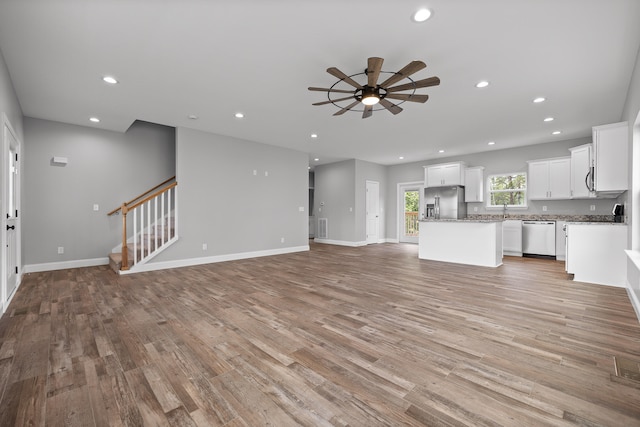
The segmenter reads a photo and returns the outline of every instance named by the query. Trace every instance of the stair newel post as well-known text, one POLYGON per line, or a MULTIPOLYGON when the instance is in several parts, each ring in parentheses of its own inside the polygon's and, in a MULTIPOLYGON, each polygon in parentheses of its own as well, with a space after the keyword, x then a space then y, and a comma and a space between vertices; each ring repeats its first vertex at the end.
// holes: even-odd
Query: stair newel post
POLYGON ((121 210, 122 216, 122 255, 121 270, 125 271, 129 269, 128 262, 128 257, 127 234, 127 216, 128 210, 127 205, 123 203, 121 210))

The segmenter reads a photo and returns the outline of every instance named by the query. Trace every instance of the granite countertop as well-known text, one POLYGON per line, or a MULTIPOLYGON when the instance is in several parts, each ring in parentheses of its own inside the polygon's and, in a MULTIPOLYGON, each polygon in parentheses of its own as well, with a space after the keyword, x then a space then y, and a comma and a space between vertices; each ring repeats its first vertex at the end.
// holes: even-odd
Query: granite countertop
POLYGON ((502 222, 508 220, 539 221, 554 221, 558 222, 563 221, 569 224, 596 225, 628 225, 624 223, 615 223, 613 215, 538 215, 516 214, 507 214, 505 218, 502 214, 471 214, 463 219, 443 219, 427 218, 419 219, 419 222, 470 222, 483 223, 502 222))
POLYGON ((607 223, 614 224, 614 215, 552 215, 530 214, 519 214, 507 213, 506 217, 503 218, 503 214, 471 214, 467 215, 467 219, 493 219, 501 221, 506 220, 518 220, 541 221, 562 221, 574 223, 607 223))

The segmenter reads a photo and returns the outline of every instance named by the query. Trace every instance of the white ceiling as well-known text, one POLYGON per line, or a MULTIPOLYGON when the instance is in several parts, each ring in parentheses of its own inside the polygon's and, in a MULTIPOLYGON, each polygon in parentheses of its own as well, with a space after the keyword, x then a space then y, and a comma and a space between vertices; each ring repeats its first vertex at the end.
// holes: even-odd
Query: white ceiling
POLYGON ((385 165, 590 136, 591 126, 620 120, 640 41, 640 0, 623 0, 215 0, 0 0, 0 45, 25 116, 122 131, 136 119, 172 126, 183 126, 303 151, 325 163, 354 157, 385 165), (369 56, 383 57, 383 71, 395 72, 414 59, 426 62, 428 67, 412 76, 416 80, 438 75, 442 85, 416 91, 431 96, 427 104, 403 103, 404 111, 396 116, 382 110, 363 120, 357 111, 334 117, 335 105, 311 106, 315 102, 326 100, 326 93, 307 91, 308 86, 329 87, 338 80, 324 70, 333 65, 349 75, 363 72, 369 56), (411 14, 422 5, 434 11, 431 20, 421 24, 411 22, 411 14), (113 75, 121 82, 113 87, 101 81, 103 75, 113 75), (483 78, 492 84, 483 90, 474 87, 483 78), (546 103, 533 104, 533 97, 546 96, 546 103), (99 116, 101 123, 89 123, 89 116, 99 116), (241 121, 233 116, 238 110, 246 115, 241 121), (551 136, 552 130, 562 130, 561 136, 551 136), (542 122, 548 116, 556 118, 553 122, 542 122))

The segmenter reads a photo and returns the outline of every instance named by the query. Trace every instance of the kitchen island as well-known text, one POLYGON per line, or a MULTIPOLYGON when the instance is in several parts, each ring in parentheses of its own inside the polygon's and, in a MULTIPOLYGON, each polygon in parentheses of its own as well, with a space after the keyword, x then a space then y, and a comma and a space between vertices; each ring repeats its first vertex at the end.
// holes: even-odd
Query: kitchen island
POLYGON ((502 242, 502 221, 490 220, 476 220, 426 219, 419 222, 419 259, 492 267, 497 267, 502 264, 503 251, 502 242))

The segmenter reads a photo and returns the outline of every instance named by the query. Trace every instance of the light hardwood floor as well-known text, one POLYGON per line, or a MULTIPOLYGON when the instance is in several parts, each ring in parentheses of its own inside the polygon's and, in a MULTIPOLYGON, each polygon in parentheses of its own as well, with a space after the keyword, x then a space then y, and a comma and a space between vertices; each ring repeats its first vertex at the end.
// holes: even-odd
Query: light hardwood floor
POLYGON ((415 245, 385 244, 356 248, 312 244, 307 252, 118 277, 105 266, 26 275, 7 313, 0 320, 0 424, 4 426, 45 425, 54 426, 161 425, 268 426, 640 426, 640 382, 614 376, 614 356, 640 360, 640 326, 624 289, 572 282, 563 271, 563 262, 505 257, 505 265, 492 269, 418 260, 415 245))

